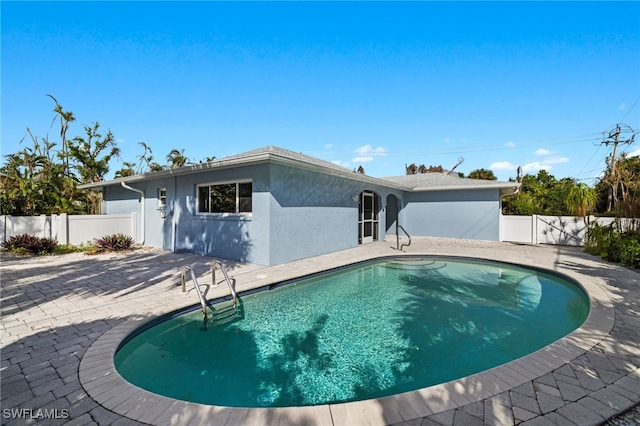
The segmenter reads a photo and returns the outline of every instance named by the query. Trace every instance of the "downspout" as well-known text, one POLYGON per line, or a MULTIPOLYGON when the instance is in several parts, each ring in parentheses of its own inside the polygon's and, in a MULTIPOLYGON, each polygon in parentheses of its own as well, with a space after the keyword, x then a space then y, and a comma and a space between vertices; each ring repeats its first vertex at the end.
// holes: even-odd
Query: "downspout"
POLYGON ((138 243, 143 245, 145 241, 145 196, 144 191, 134 188, 128 185, 124 182, 121 182, 122 187, 129 190, 139 193, 141 196, 141 234, 142 236, 140 242, 138 243))

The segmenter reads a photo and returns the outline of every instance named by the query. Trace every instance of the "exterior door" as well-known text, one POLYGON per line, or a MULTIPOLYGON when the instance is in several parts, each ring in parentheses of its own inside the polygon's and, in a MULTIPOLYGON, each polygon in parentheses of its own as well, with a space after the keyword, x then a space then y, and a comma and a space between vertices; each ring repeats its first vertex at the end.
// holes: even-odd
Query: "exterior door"
POLYGON ((359 211, 359 220, 358 224, 359 230, 359 240, 360 244, 370 243, 378 239, 379 217, 378 219, 379 201, 378 197, 375 193, 368 191, 364 191, 360 194, 359 211))

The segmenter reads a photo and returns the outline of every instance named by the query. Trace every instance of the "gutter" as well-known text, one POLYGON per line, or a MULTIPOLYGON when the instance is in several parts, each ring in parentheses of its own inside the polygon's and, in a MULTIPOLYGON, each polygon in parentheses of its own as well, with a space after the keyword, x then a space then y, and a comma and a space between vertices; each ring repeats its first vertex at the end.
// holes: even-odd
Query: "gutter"
POLYGON ((142 237, 138 242, 143 245, 145 241, 145 196, 144 191, 131 187, 124 182, 121 182, 121 186, 126 189, 139 193, 141 196, 141 233, 142 237))

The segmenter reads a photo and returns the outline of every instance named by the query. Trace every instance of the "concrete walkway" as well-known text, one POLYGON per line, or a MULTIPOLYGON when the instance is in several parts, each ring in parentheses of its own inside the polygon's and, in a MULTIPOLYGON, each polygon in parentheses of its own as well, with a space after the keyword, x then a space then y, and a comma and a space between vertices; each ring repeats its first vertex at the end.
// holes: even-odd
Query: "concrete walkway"
MULTIPOLYGON (((593 308, 585 325, 560 341, 522 359, 467 378, 405 394, 375 400, 325 406, 272 409, 236 409, 199 405, 157 396, 130 385, 114 373, 112 357, 119 342, 131 330, 150 318, 198 302, 194 293, 180 294, 180 267, 193 265, 201 283, 207 282, 210 258, 142 249, 132 253, 89 256, 78 254, 51 257, 21 258, 3 257, 0 267, 2 292, 0 335, 2 424, 89 424, 110 425, 159 424, 330 424, 465 425, 502 424, 541 425, 598 425, 640 403, 640 274, 612 265, 572 248, 424 238, 414 240, 406 254, 447 255, 499 260, 560 271, 579 281, 589 293, 593 308)), ((239 291, 375 257, 398 255, 393 242, 378 242, 346 251, 273 267, 226 262, 239 291)), ((208 295, 213 298, 226 292, 222 285, 208 295)))

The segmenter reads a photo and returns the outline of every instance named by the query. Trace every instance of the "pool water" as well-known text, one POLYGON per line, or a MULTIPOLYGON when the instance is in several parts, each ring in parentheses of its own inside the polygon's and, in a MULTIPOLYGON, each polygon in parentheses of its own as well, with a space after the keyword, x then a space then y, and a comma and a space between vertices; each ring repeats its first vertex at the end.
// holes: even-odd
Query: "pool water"
POLYGON ((555 275, 500 263, 438 258, 439 259, 386 260, 353 267, 242 297, 242 318, 232 322, 204 327, 202 313, 197 311, 174 317, 139 333, 120 348, 115 357, 116 368, 126 380, 149 391, 178 399, 206 404, 241 407, 313 405, 374 398, 422 388, 473 374, 524 356, 557 340, 579 327, 587 317, 589 305, 586 295, 573 283, 555 275))

